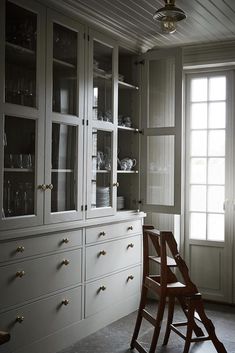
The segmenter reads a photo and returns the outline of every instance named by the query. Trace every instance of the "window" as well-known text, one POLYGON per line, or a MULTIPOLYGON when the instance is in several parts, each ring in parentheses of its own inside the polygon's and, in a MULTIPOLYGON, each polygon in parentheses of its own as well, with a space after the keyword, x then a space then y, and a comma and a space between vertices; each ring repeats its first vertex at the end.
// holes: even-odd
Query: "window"
POLYGON ((189 238, 194 239, 214 241, 224 241, 224 218, 225 182, 225 161, 226 153, 225 144, 226 122, 227 98, 226 89, 227 79, 225 74, 213 73, 201 73, 201 74, 189 76, 188 83, 187 114, 186 118, 187 134, 187 187, 186 205, 187 209, 189 238))

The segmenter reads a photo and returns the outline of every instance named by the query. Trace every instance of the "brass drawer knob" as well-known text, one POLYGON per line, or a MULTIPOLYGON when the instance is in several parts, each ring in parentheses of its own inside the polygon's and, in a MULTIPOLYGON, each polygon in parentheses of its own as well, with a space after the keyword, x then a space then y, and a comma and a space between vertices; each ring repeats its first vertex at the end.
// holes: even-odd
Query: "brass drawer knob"
POLYGON ((132 280, 135 278, 133 277, 135 276, 131 275, 127 277, 127 281, 132 280))
POLYGON ((16 277, 21 278, 25 275, 25 271, 23 270, 18 271, 16 273, 16 277))
POLYGON ((69 304, 69 300, 67 299, 63 299, 62 302, 63 305, 67 306, 69 304))
POLYGON ((69 242, 69 238, 63 238, 62 241, 62 243, 68 244, 69 242))
POLYGON ((119 187, 119 182, 115 182, 117 183, 113 183, 114 188, 115 187, 119 187))
POLYGON ((43 190, 41 191, 45 191, 47 187, 46 184, 40 184, 42 185, 38 185, 38 189, 43 190))
POLYGON ((99 256, 103 255, 103 256, 107 254, 105 250, 103 250, 99 252, 99 256))
POLYGON ((106 286, 102 285, 104 286, 100 286, 99 290, 101 291, 105 291, 106 290, 106 286))
POLYGON ((62 264, 67 266, 70 262, 68 259, 64 259, 62 262, 62 264))
POLYGON ((47 184, 46 187, 46 189, 52 190, 53 188, 53 184, 47 184))
POLYGON ((99 233, 99 236, 105 236, 107 234, 103 231, 99 233))
POLYGON ((129 248, 133 248, 135 246, 133 245, 135 244, 131 243, 127 245, 127 250, 129 248))
POLYGON ((18 246, 16 250, 18 252, 22 252, 20 253, 24 252, 25 249, 24 246, 18 246))
POLYGON ((17 316, 16 318, 16 322, 21 323, 24 321, 24 316, 17 316))
POLYGON ((126 229, 129 230, 133 230, 133 226, 130 226, 126 229))

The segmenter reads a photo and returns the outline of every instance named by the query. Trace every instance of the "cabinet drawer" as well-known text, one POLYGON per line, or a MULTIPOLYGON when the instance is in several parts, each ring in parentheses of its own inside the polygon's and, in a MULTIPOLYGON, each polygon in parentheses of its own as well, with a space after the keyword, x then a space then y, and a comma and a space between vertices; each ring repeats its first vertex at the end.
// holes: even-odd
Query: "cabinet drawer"
POLYGON ((142 224, 141 220, 133 220, 135 221, 130 221, 126 222, 110 224, 108 225, 104 225, 97 227, 91 227, 86 229, 86 244, 111 239, 122 236, 142 233, 142 224))
POLYGON ((140 263, 141 259, 141 239, 140 235, 130 237, 113 241, 86 247, 86 281, 106 274, 110 272, 124 268, 133 265, 140 263))
POLYGON ((32 298, 36 298, 42 295, 64 288, 68 286, 75 285, 81 282, 81 249, 78 249, 55 254, 36 259, 28 260, 5 266, 0 267, 0 286, 1 290, 0 295, 0 310, 6 306, 17 305, 32 298))
POLYGON ((119 302, 125 299, 129 296, 139 293, 140 289, 140 266, 139 266, 121 272, 114 275, 111 275, 91 283, 87 284, 85 288, 85 316, 87 317, 96 313, 97 312, 102 310, 113 303, 119 302))
POLYGON ((82 245, 82 230, 77 230, 75 231, 64 232, 42 236, 35 237, 31 238, 26 238, 12 241, 4 242, 0 242, 0 262, 22 259, 29 256, 32 256, 43 253, 69 249, 69 248, 82 245))
POLYGON ((23 346, 31 343, 50 334, 82 319, 81 308, 82 299, 81 296, 81 287, 77 287, 70 290, 25 306, 12 310, 6 312, 0 315, 0 326, 2 330, 10 331, 11 335, 11 339, 9 343, 3 346, 3 351, 0 346, 0 352, 9 352, 23 346), (67 299, 69 304, 65 305, 62 302, 67 299))

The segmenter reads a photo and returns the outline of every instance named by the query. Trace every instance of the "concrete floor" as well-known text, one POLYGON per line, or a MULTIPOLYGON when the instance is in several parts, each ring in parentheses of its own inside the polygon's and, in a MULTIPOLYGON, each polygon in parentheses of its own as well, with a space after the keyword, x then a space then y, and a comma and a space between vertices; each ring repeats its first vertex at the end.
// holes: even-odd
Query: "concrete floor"
MULTIPOLYGON (((60 353, 130 353, 130 342, 133 332, 137 313, 135 312, 115 322, 108 326, 85 338, 60 353)), ((206 305, 205 303, 207 316, 212 320, 215 326, 217 336, 223 343, 228 353, 235 353, 235 307, 224 305, 219 305, 208 303, 206 305)), ((158 342, 156 353, 182 353, 183 351, 184 341, 179 336, 172 332, 167 346, 163 347, 162 344, 166 319, 164 318, 162 329, 158 342)), ((152 326, 143 319, 143 322, 139 338, 140 343, 148 350, 152 336, 152 326)), ((209 340, 208 342, 196 343, 192 343, 190 347, 189 353, 213 353, 217 352, 209 340)), ((175 313, 174 321, 180 320, 184 318, 184 316, 178 307, 175 313)), ((156 305, 154 301, 150 301, 148 309, 153 315, 156 310, 156 305)), ((138 351, 134 350, 131 352, 135 353, 138 351)))

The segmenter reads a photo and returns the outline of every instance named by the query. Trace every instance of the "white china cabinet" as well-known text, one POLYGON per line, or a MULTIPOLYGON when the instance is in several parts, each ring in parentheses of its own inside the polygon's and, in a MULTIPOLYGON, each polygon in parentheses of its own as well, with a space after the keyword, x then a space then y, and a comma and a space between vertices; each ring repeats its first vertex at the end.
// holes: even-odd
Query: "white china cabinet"
POLYGON ((169 203, 171 211, 175 211, 176 191, 181 192, 174 182, 179 182, 179 134, 180 126, 174 112, 175 100, 169 111, 165 110, 168 101, 159 99, 162 104, 159 111, 155 99, 155 92, 168 90, 167 100, 176 91, 168 89, 180 79, 175 76, 178 69, 174 63, 174 50, 169 54, 170 58, 165 64, 162 54, 148 54, 144 61, 112 39, 94 30, 58 10, 49 9, 46 1, 16 0, 5 0, 0 2, 0 139, 0 163, 1 212, 0 223, 0 328, 11 332, 11 341, 0 348, 0 353, 55 353, 85 336, 136 309, 138 305, 141 279, 142 225, 145 214, 139 210, 146 204, 151 211, 162 202, 165 210, 169 203), (152 126, 150 120, 163 115, 170 117, 170 125, 152 126), (140 176, 145 180, 140 199, 140 176), (155 190, 156 181, 160 180, 159 189, 155 190), (143 156, 141 162, 140 143, 143 156), (169 193, 162 197, 166 189, 169 193), (165 68, 169 75, 163 73, 165 68))

